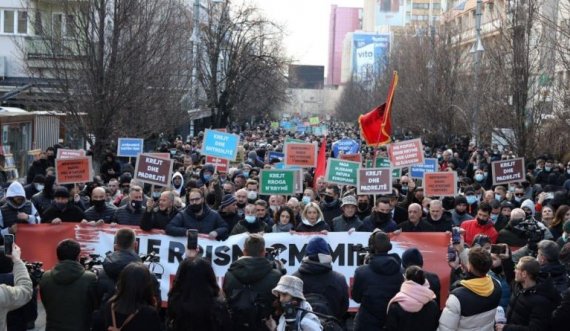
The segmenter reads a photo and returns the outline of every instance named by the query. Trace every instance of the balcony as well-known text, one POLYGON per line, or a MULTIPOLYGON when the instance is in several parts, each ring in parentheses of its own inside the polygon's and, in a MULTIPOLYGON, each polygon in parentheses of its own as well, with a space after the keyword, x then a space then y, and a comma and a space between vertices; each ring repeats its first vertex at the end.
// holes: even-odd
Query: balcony
POLYGON ((60 38, 54 39, 38 36, 30 36, 25 38, 25 58, 29 67, 34 69, 53 68, 54 62, 58 62, 58 67, 71 69, 74 68, 77 61, 82 59, 85 57, 79 49, 79 44, 76 40, 68 38, 60 38))

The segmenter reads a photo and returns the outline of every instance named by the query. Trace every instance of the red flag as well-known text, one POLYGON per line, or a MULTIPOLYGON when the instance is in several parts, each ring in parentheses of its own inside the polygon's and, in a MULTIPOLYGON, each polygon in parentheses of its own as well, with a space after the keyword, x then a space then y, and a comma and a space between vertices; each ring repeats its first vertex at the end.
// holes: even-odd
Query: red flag
POLYGON ((325 176, 326 170, 326 146, 327 142, 326 137, 325 135, 322 139, 317 159, 317 166, 314 175, 313 187, 316 191, 317 187, 317 181, 319 177, 321 177, 325 176))
POLYGON ((391 141, 390 137, 392 133, 391 120, 392 103, 396 86, 398 82, 398 73, 394 71, 388 91, 388 95, 385 103, 375 108, 366 114, 360 115, 358 120, 362 137, 367 144, 375 147, 387 144, 391 141))

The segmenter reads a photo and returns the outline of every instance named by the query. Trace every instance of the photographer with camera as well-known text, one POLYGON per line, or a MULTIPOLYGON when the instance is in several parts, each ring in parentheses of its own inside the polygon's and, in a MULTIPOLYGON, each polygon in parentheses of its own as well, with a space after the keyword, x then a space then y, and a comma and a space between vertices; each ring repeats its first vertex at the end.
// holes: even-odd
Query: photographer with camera
POLYGON ((27 322, 33 321, 37 316, 37 311, 36 307, 31 300, 33 297, 33 284, 25 265, 20 258, 21 252, 20 248, 14 244, 12 255, 10 256, 2 254, 0 258, 0 330, 6 330, 8 324, 11 330, 26 330, 27 322))
POLYGON ((277 327, 273 319, 269 320, 268 325, 269 330, 286 331, 319 331, 323 329, 321 325, 320 321, 316 315, 312 313, 311 305, 305 299, 303 292, 303 281, 297 277, 285 275, 280 279, 278 284, 272 291, 273 295, 278 296, 279 306, 278 311, 281 315, 277 327))
POLYGON ((268 330, 263 321, 269 317, 272 312, 273 295, 271 291, 277 284, 282 275, 280 271, 273 268, 273 264, 265 257, 265 241, 261 235, 257 234, 251 234, 246 238, 243 250, 244 256, 240 257, 237 261, 233 262, 226 273, 224 279, 223 290, 228 301, 229 306, 235 331, 248 330, 254 331, 259 330, 268 330))
POLYGON ((45 273, 40 282, 40 291, 41 299, 46 311, 46 330, 53 330, 86 331, 90 330, 92 313, 97 306, 97 297, 96 293, 97 283, 97 279, 95 274, 85 270, 83 266, 79 263, 79 258, 81 250, 79 243, 70 239, 66 239, 59 243, 57 247, 57 257, 59 262, 53 269, 45 273))

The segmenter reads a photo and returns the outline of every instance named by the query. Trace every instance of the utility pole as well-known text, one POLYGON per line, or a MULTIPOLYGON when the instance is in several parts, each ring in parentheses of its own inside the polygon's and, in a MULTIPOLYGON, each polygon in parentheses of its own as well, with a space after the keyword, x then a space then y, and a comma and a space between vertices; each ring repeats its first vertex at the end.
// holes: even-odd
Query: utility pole
POLYGON ((472 125, 472 140, 476 145, 480 144, 480 128, 479 124, 480 120, 479 118, 480 108, 480 75, 481 59, 484 52, 484 48, 482 44, 481 35, 481 27, 482 5, 482 0, 477 0, 476 7, 476 14, 475 12, 476 20, 475 24, 476 34, 476 40, 469 53, 474 54, 474 71, 475 93, 474 92, 475 101, 472 125))

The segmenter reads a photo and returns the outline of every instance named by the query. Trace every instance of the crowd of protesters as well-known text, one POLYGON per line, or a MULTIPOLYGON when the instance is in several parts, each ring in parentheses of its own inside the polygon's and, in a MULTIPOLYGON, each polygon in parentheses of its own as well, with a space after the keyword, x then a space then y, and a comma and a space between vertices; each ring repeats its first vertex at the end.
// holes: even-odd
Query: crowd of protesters
POLYGON ((340 156, 333 143, 348 138, 361 145, 362 162, 386 155, 385 149, 371 149, 359 141, 356 127, 330 121, 326 137, 271 128, 266 122, 249 128, 230 127, 229 131, 240 135, 243 158, 222 172, 200 155, 203 134, 162 144, 158 151, 170 153, 175 165, 170 187, 147 186, 135 178, 133 164, 118 158, 109 150, 92 182, 57 186, 54 164, 58 146, 48 149, 30 166, 24 185, 17 181, 7 184, 0 208, 0 227, 3 235, 18 235, 18 224, 77 222, 89 227, 107 224, 139 226, 143 231, 164 230, 167 235, 184 237, 191 228, 213 240, 224 240, 233 235, 248 233, 241 257, 232 263, 220 287, 209 261, 196 249, 188 248, 169 292, 167 308, 160 308, 160 290, 155 276, 141 263, 134 231, 124 228, 116 233, 114 251, 105 257, 102 271, 95 275, 80 265, 81 247, 73 240, 65 240, 57 246, 58 264, 37 282, 31 282, 16 245, 11 255, 0 256, 0 329, 24 330, 36 320, 35 302, 38 289, 46 312, 47 330, 341 330, 349 328, 361 330, 568 330, 570 315, 570 166, 549 155, 526 160, 526 180, 502 186, 493 186, 491 162, 516 157, 508 148, 478 147, 467 142, 424 147, 425 156, 438 158, 439 171, 457 171, 459 195, 445 198, 425 196, 421 182, 408 176, 406 167, 393 183, 392 193, 380 196, 358 195, 354 187, 334 185, 314 176, 314 169, 303 169, 303 193, 291 196, 259 194, 259 171, 274 168, 281 160, 269 157, 270 152, 281 152, 288 137, 327 145, 327 158, 340 156), (413 247, 400 255, 392 253, 391 238, 402 232, 442 232, 450 234, 450 247, 441 253, 443 259, 447 256, 452 280, 450 288, 442 288, 438 277, 423 260, 422 252, 413 247), (300 269, 289 276, 279 264, 266 259, 263 232, 307 232, 325 235, 310 239, 300 269), (326 233, 370 232, 365 263, 357 268, 350 289, 344 276, 335 271, 326 233), (349 297, 361 305, 355 317, 348 313, 349 297), (441 292, 449 293, 446 303, 440 300, 441 292))

